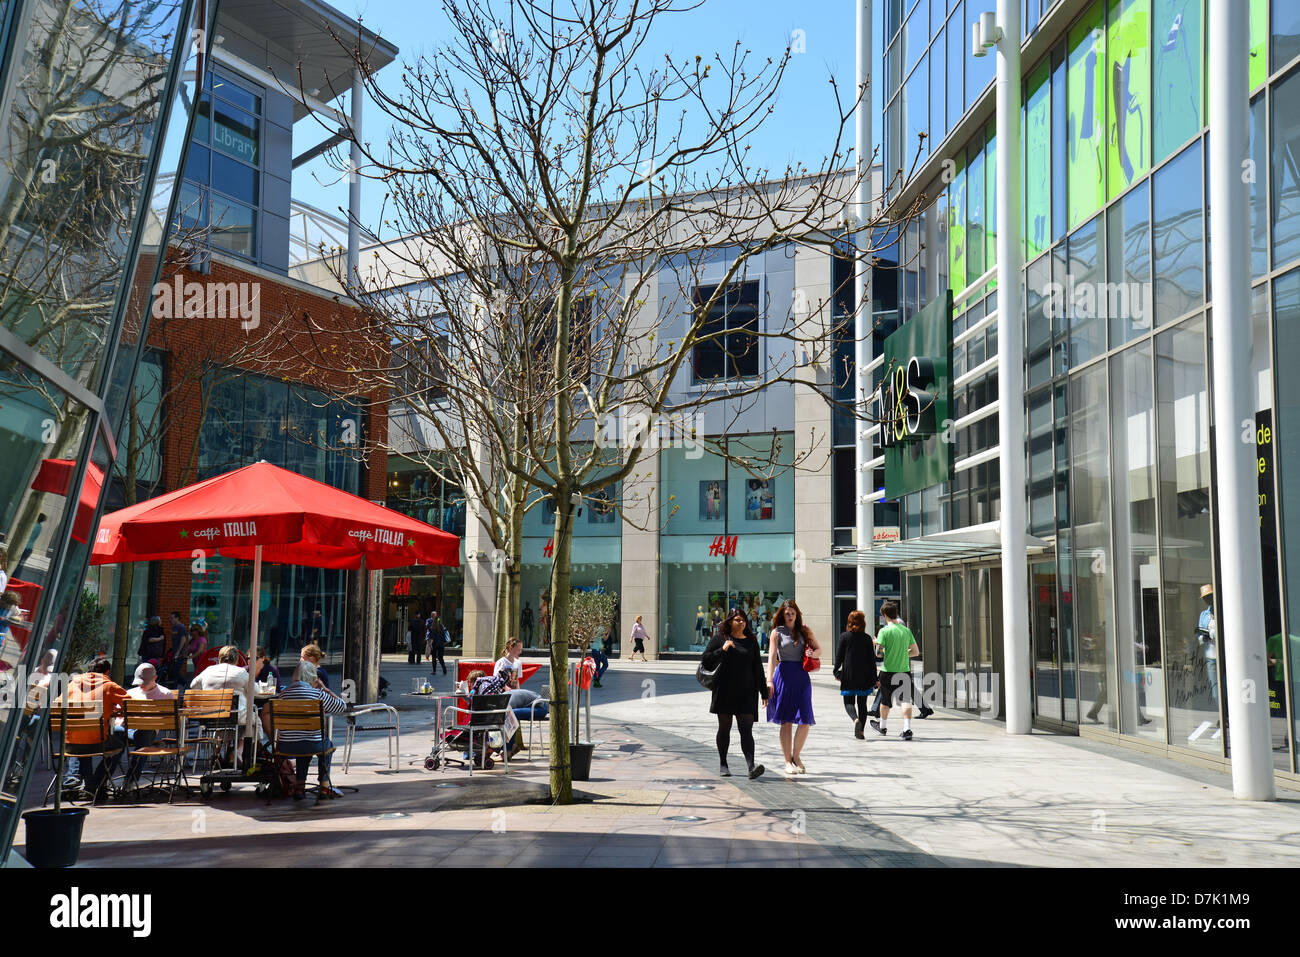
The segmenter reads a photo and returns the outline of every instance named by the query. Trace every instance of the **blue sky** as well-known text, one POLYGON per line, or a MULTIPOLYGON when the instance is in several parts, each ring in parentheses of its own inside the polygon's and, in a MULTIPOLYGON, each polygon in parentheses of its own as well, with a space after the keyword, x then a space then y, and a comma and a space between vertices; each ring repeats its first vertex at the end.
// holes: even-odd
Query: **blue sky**
MULTIPOLYGON (((797 31, 802 31, 803 53, 794 56, 784 78, 775 112, 751 143, 752 163, 778 170, 794 162, 817 164, 831 142, 836 116, 828 77, 835 75, 844 98, 853 96, 855 61, 855 0, 746 0, 706 0, 700 9, 661 18, 650 51, 657 57, 666 52, 678 59, 700 55, 709 60, 715 52, 729 53, 734 42, 741 41, 760 62, 767 57, 778 58, 797 31)), ((379 74, 382 86, 393 95, 399 91, 401 66, 435 50, 446 38, 447 26, 439 3, 422 0, 332 0, 339 11, 361 19, 366 26, 400 47, 400 59, 379 74)), ((347 185, 321 159, 294 171, 294 197, 336 214, 347 202, 347 185)), ((387 139, 387 118, 368 103, 363 137, 374 145, 387 139)), ((363 180, 363 222, 369 224, 377 217, 383 190, 379 183, 363 180)), ((304 120, 296 131, 295 153, 320 140, 319 128, 304 120)), ((880 143, 881 109, 877 93, 873 107, 875 142, 880 143)), ((880 29, 874 36, 877 49, 872 62, 879 65, 880 29)))

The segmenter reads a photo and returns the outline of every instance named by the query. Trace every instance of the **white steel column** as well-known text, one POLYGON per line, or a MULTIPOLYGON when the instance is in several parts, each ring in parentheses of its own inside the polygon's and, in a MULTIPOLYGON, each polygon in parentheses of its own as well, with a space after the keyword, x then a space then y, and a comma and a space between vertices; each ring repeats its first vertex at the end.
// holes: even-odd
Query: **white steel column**
POLYGON ((1021 312, 1022 247, 1021 186, 1021 69, 1021 0, 997 0, 997 25, 1003 33, 997 44, 996 103, 997 153, 996 157, 997 233, 998 359, 1003 643, 1007 733, 1024 735, 1031 731, 1030 645, 1027 624, 1029 617, 1026 542, 1026 505, 1023 326, 1021 312))
POLYGON ((1250 302, 1249 239, 1249 200, 1243 169, 1249 158, 1248 5, 1232 0, 1210 0, 1208 23, 1209 46, 1210 188, 1213 308, 1212 313, 1212 370, 1217 476, 1218 531, 1221 556, 1221 573, 1218 603, 1220 650, 1224 660, 1227 681, 1223 690, 1231 733, 1231 760, 1234 796, 1246 800, 1272 800, 1275 796, 1271 743, 1256 474, 1250 302))
POLYGON ((359 262, 361 187, 359 170, 363 160, 359 144, 362 136, 362 126, 364 91, 359 67, 353 78, 351 101, 351 128, 353 139, 350 150, 348 239, 346 267, 348 288, 358 287, 357 274, 359 262))
MULTIPOLYGON (((861 96, 856 113, 856 155, 859 180, 856 199, 857 239, 856 245, 860 255, 870 246, 870 236, 864 227, 870 221, 872 161, 872 89, 870 83, 872 47, 872 0, 858 0, 856 66, 857 90, 861 96)), ((861 257, 855 265, 855 311, 854 334, 855 396, 860 410, 870 413, 871 380, 864 372, 872 358, 871 266, 861 257)), ((856 528, 858 549, 871 548, 874 535, 874 504, 867 499, 873 490, 872 471, 865 466, 872 458, 873 445, 868 422, 860 418, 855 422, 856 528)), ((875 632, 874 598, 875 594, 874 567, 860 564, 857 568, 857 605, 867 616, 869 632, 875 632)))

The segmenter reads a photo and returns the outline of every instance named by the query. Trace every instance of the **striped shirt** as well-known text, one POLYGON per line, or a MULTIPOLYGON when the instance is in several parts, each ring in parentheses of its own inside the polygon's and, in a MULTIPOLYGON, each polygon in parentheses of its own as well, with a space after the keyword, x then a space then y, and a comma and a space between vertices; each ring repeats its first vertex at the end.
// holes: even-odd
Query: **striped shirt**
MULTIPOLYGON (((277 700, 319 700, 323 702, 324 710, 326 714, 341 714, 346 712, 347 704, 343 699, 334 696, 322 689, 315 688, 302 681, 295 680, 278 693, 277 700)), ((323 728, 321 734, 300 730, 282 730, 277 733, 280 742, 301 741, 320 741, 325 733, 323 728)))

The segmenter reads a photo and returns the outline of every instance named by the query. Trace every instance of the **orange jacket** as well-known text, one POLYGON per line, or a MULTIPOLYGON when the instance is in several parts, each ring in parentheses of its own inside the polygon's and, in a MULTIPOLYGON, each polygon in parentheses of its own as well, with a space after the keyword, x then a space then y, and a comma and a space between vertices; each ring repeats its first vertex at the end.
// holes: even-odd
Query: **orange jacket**
MULTIPOLYGON (((103 674, 89 672, 75 676, 69 684, 67 697, 70 705, 102 703, 100 720, 102 732, 97 738, 92 732, 68 732, 68 744, 93 745, 108 737, 111 729, 111 719, 120 709, 121 702, 128 697, 127 691, 103 674)), ((57 728, 58 717, 57 712, 51 718, 57 728)))

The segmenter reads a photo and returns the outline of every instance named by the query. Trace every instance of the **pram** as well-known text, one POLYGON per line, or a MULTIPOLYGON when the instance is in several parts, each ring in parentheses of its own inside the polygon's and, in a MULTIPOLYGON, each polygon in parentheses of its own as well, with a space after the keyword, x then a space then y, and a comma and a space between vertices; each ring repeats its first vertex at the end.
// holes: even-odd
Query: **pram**
POLYGON ((425 761, 425 770, 436 770, 446 764, 456 764, 468 768, 471 775, 474 769, 489 770, 495 765, 488 752, 494 748, 490 741, 490 733, 497 730, 501 735, 502 749, 507 770, 509 765, 509 738, 514 731, 507 726, 515 716, 509 707, 509 694, 466 696, 460 695, 440 696, 436 707, 437 721, 433 746, 425 761))

